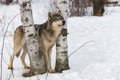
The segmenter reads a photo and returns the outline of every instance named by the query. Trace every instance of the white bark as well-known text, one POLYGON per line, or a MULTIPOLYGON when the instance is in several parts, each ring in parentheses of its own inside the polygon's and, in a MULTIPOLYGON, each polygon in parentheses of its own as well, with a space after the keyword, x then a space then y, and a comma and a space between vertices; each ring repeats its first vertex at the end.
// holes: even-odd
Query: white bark
POLYGON ((57 7, 56 0, 50 0, 50 11, 54 13, 57 11, 57 7))
POLYGON ((58 37, 56 44, 56 54, 57 52, 56 59, 56 67, 55 68, 56 72, 62 72, 64 70, 70 69, 69 68, 68 53, 67 37, 67 18, 68 12, 67 14, 68 10, 68 1, 66 0, 57 0, 57 5, 58 9, 60 9, 64 18, 66 22, 66 23, 63 30, 62 31, 61 35, 58 37))
POLYGON ((30 0, 19 0, 21 15, 21 20, 24 27, 25 37, 26 42, 27 44, 28 54, 29 56, 31 69, 29 70, 32 70, 34 74, 40 74, 46 72, 46 66, 45 61, 43 55, 44 50, 43 52, 43 50, 41 41, 39 41, 37 35, 36 31, 34 27, 34 24, 32 15, 32 11, 31 7, 30 0))

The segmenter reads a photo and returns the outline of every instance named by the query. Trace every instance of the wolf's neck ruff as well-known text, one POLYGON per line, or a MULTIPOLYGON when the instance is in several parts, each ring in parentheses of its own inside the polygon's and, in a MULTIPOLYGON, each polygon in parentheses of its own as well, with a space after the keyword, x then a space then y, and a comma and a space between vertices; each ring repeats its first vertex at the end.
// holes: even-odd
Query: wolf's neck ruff
POLYGON ((61 33, 62 27, 56 26, 52 26, 48 21, 43 24, 41 25, 36 25, 37 34, 38 32, 40 37, 41 36, 42 36, 43 34, 46 39, 47 40, 50 42, 54 42, 57 38, 57 36, 61 33), (55 27, 56 27, 56 29, 52 29, 55 27), (48 27, 45 27, 45 25, 46 25, 48 27), (49 24, 47 25, 45 24, 49 24))

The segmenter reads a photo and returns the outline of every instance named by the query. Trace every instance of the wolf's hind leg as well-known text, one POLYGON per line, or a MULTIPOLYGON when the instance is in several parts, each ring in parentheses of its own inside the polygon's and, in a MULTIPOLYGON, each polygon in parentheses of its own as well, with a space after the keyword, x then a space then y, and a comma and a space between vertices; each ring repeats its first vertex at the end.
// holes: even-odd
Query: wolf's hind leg
POLYGON ((24 35, 22 31, 22 28, 18 27, 15 32, 14 35, 14 46, 13 55, 10 57, 10 61, 8 69, 13 69, 13 61, 15 56, 19 57, 19 56, 24 44, 25 44, 24 35))
POLYGON ((13 56, 12 54, 10 58, 10 62, 8 68, 9 69, 11 69, 12 71, 13 67, 13 62, 16 55, 16 54, 20 54, 21 48, 21 47, 17 45, 18 46, 14 48, 13 56))
POLYGON ((16 55, 18 58, 23 47, 23 44, 25 44, 21 41, 18 42, 20 43, 14 43, 14 49, 13 54, 10 58, 10 62, 8 68, 9 69, 11 69, 12 71, 13 67, 13 62, 16 55))
POLYGON ((24 69, 29 69, 30 67, 26 65, 25 61, 25 57, 27 53, 27 50, 26 45, 24 45, 23 52, 21 56, 21 61, 24 67, 24 69))

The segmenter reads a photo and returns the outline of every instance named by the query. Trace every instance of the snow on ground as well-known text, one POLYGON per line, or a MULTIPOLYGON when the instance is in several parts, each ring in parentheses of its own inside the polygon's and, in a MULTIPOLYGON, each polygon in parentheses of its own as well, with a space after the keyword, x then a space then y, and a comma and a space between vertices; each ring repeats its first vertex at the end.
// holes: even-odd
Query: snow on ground
MULTIPOLYGON (((120 80, 120 35, 119 37, 120 31, 120 22, 119 24, 120 18, 119 19, 120 13, 120 7, 108 7, 110 8, 106 8, 105 16, 101 17, 92 16, 78 17, 74 17, 68 18, 68 33, 69 31, 68 38, 68 47, 69 55, 76 49, 83 44, 88 41, 91 41, 81 48, 75 53, 71 56, 69 57, 70 69, 70 70, 65 71, 62 73, 49 74, 47 80, 120 80)), ((2 69, 3 73, 2 72, 3 79, 1 80, 36 80, 40 79, 41 80, 45 80, 46 74, 34 76, 30 78, 25 78, 21 76, 23 72, 27 71, 25 70, 24 70, 19 58, 15 58, 14 65, 14 70, 12 73, 11 71, 7 69, 9 61, 10 55, 12 54, 13 50, 13 35, 15 28, 21 24, 20 19, 20 15, 14 19, 9 26, 7 35, 6 37, 4 50, 3 57, 3 65, 2 69)), ((2 48, 2 43, 3 33, 4 33, 7 26, 13 17, 19 13, 19 6, 16 4, 8 6, 2 5, 0 5, 0 19, 2 19, 2 23, 0 23, 0 52, 2 48)), ((48 3, 47 1, 42 0, 38 2, 36 2, 37 0, 33 3, 32 7, 33 7, 34 22, 40 24, 46 21, 47 19, 47 14, 49 10, 48 3)), ((54 46, 53 53, 52 65, 54 68, 55 62, 55 48, 54 46)), ((29 60, 27 55, 26 61, 29 66, 29 60)), ((0 55, 1 57, 1 52, 0 55)))
POLYGON ((80 74, 81 78, 89 80, 106 80, 106 78, 109 80, 111 79, 114 80, 116 79, 117 73, 113 73, 112 69, 117 71, 118 68, 119 70, 119 61, 120 57, 119 53, 120 49, 119 50, 120 46, 119 42, 120 38, 120 37, 117 36, 120 34, 119 24, 120 25, 118 21, 118 14, 114 14, 111 16, 112 15, 107 15, 103 17, 85 17, 77 18, 79 17, 71 18, 68 21, 73 24, 69 24, 69 32, 70 34, 68 36, 69 45, 69 49, 70 53, 72 51, 84 43, 91 40, 93 40, 96 42, 92 42, 86 45, 77 52, 72 57, 71 55, 70 61, 74 63, 71 64, 71 67, 75 69, 80 72, 80 74), (78 62, 79 60, 79 64, 78 62), (112 17, 113 16, 115 17, 112 17), (115 75, 112 75, 113 74, 115 75), (112 79, 113 78, 115 79, 112 79))

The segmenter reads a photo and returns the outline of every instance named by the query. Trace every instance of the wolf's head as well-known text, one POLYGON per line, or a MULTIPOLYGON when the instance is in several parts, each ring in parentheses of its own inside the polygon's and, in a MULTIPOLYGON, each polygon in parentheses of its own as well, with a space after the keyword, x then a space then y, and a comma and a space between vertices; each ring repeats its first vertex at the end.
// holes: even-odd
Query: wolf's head
POLYGON ((48 15, 49 27, 50 25, 53 30, 56 29, 62 29, 63 27, 64 24, 65 26, 65 21, 63 17, 61 16, 61 12, 60 9, 57 13, 53 13, 49 12, 48 15))

